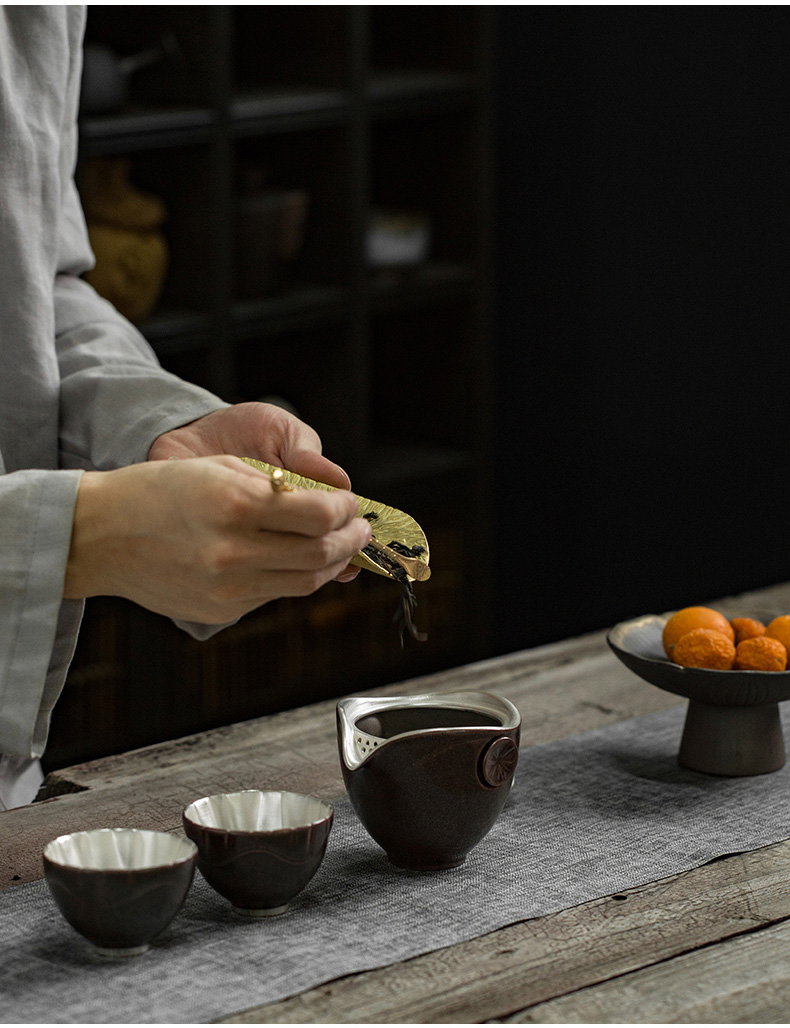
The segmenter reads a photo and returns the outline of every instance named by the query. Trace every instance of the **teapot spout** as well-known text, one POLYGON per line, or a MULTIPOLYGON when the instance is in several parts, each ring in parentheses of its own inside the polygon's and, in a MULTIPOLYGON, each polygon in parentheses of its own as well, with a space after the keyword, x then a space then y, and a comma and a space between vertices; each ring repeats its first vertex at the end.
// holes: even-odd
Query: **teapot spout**
POLYGON ((375 734, 377 723, 375 712, 382 703, 362 697, 355 697, 339 701, 337 708, 338 734, 340 745, 341 758, 347 770, 352 771, 359 767, 380 747, 386 744, 387 740, 375 734), (363 718, 367 719, 366 731, 361 730, 357 722, 363 718))

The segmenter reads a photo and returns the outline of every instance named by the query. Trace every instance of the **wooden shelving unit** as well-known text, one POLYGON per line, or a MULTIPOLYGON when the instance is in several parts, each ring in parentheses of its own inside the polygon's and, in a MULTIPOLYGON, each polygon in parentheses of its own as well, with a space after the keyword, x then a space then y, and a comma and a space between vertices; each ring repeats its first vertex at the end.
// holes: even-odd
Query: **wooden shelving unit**
POLYGON ((106 44, 122 56, 143 48, 165 30, 176 36, 182 59, 136 73, 125 110, 81 122, 81 159, 122 153, 131 161, 135 183, 165 200, 171 268, 159 308, 140 327, 168 368, 234 402, 274 395, 286 398, 321 435, 325 452, 349 471, 355 490, 411 512, 424 527, 431 543, 433 578, 418 590, 418 620, 429 633, 429 642, 401 647, 391 622, 398 600, 391 582, 363 573, 352 586, 331 584, 311 599, 271 603, 207 643, 196 644, 164 620, 114 598, 91 602, 69 683, 55 713, 48 759, 53 766, 356 690, 489 655, 489 454, 490 80, 492 16, 486 7, 118 7, 90 7, 87 40, 106 44), (236 207, 244 173, 256 169, 271 187, 306 190, 310 203, 299 260, 276 290, 240 296, 234 285, 236 207), (417 211, 431 219, 430 259, 398 274, 374 272, 365 263, 365 241, 372 209, 417 211))

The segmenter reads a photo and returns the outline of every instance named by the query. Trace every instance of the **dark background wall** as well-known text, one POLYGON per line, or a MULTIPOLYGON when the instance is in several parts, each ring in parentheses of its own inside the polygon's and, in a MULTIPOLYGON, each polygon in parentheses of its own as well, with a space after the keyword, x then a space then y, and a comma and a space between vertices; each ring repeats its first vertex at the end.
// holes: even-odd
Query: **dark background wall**
POLYGON ((502 651, 566 636, 649 611, 661 611, 789 578, 790 554, 787 525, 790 352, 788 345, 788 64, 790 17, 784 8, 499 7, 498 23, 497 136, 497 394, 498 530, 497 648, 502 651))

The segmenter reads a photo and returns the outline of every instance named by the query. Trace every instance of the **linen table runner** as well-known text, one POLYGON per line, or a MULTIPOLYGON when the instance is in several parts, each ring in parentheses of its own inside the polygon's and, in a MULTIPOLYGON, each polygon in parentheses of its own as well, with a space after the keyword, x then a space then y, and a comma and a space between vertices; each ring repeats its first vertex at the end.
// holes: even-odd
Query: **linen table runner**
MULTIPOLYGON (((4 1023, 201 1023, 304 991, 332 978, 386 965, 481 935, 510 923, 540 916, 696 867, 724 854, 758 848, 790 837, 790 765, 773 774, 743 779, 716 778, 680 768, 677 755, 685 708, 675 708, 541 746, 522 749, 511 798, 493 830, 460 868, 427 874, 395 869, 363 829, 347 801, 339 804, 326 858, 312 883, 283 916, 259 920, 242 918, 198 874, 182 911, 144 956, 123 961, 103 961, 62 918, 42 881, 0 893, 0 1009, 4 1023)), ((785 736, 790 739, 790 710, 783 715, 785 736)))

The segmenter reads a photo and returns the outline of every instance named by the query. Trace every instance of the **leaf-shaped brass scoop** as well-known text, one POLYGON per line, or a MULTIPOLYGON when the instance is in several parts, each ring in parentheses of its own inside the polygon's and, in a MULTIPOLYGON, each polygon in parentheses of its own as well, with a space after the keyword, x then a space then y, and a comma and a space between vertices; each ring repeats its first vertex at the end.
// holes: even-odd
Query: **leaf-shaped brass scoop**
MULTIPOLYGON (((357 496, 358 515, 370 521, 373 534, 369 544, 352 558, 350 563, 399 582, 402 588, 402 624, 414 638, 422 639, 426 638, 415 630, 411 615, 415 601, 410 582, 427 580, 431 573, 427 538, 418 523, 406 513, 377 501, 357 496)), ((246 463, 268 475, 276 489, 305 488, 334 491, 335 487, 316 481, 252 458, 242 458, 246 463)))

